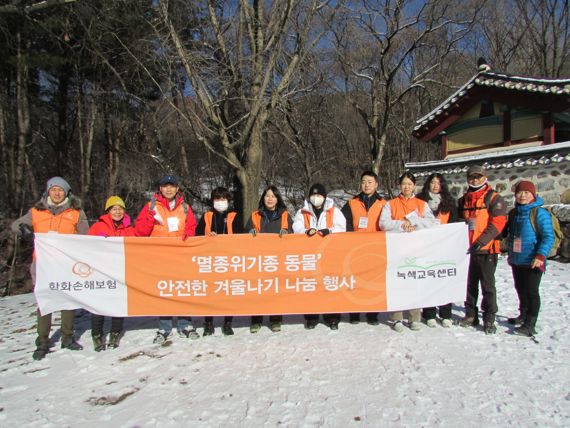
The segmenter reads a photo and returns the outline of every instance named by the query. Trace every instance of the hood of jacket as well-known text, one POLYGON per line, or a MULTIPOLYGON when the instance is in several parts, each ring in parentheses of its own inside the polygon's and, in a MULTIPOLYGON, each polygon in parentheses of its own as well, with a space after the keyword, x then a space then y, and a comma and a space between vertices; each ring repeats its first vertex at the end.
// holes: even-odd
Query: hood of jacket
POLYGON ((52 205, 49 205, 47 201, 48 197, 47 195, 42 196, 42 198, 36 203, 34 207, 39 210, 49 210, 54 215, 64 211, 68 209, 74 209, 79 210, 83 207, 80 199, 72 194, 69 194, 66 198, 65 202, 61 205, 56 206, 52 205))
POLYGON ((521 213, 525 213, 530 212, 533 208, 542 206, 544 203, 543 199, 539 196, 536 196, 535 200, 532 202, 528 204, 520 205, 522 204, 515 203, 515 207, 518 212, 521 213))

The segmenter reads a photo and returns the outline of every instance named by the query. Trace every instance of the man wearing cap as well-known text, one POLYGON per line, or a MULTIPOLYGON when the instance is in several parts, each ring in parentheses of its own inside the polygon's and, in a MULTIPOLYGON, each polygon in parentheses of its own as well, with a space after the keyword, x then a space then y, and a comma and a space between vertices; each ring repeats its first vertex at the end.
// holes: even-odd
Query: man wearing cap
POLYGON ((478 298, 479 283, 481 283, 482 295, 483 327, 486 334, 492 334, 496 333, 495 318, 498 309, 497 304, 495 282, 495 272, 500 251, 500 237, 507 221, 505 204, 502 197, 489 186, 485 171, 481 166, 475 165, 468 168, 467 173, 468 190, 458 202, 458 215, 465 220, 469 227, 469 249, 470 259, 464 317, 459 323, 462 327, 477 326, 479 322, 477 302, 478 298))
MULTIPOLYGON (((293 229, 294 233, 303 233, 310 237, 318 236, 325 237, 330 233, 346 232, 346 219, 340 210, 335 205, 333 200, 327 197, 327 193, 325 187, 319 183, 311 185, 309 192, 308 199, 304 201, 304 205, 296 214, 293 223, 293 229)), ((325 314, 323 317, 324 322, 332 330, 337 330, 340 319, 340 314, 325 314)), ((318 314, 305 315, 307 329, 314 329, 318 323, 318 314)))
MULTIPOLYGON (((15 221, 11 226, 12 230, 24 239, 30 239, 35 233, 87 234, 89 227, 85 213, 81 208, 81 201, 70 193, 71 188, 67 181, 60 177, 53 177, 47 181, 45 192, 40 200, 26 214, 15 221)), ((51 329, 52 315, 46 314, 42 316, 38 310, 36 349, 33 354, 33 359, 38 360, 43 359, 49 351, 49 334, 51 329)), ((83 349, 81 345, 75 341, 73 328, 74 310, 61 310, 61 347, 70 350, 79 350, 83 349)), ((30 270, 34 287, 36 280, 36 261, 34 255, 30 270)))
MULTIPOLYGON (((379 184, 378 176, 372 171, 365 171, 361 174, 360 187, 361 192, 346 203, 341 210, 346 219, 346 231, 351 232, 375 232, 380 231, 379 220, 382 209, 387 202, 377 192, 379 184)), ((368 324, 375 325, 379 324, 377 312, 371 312, 366 314, 366 319, 368 324)), ((355 324, 359 323, 360 313, 349 313, 350 324, 355 324)))
MULTIPOLYGON (((159 191, 152 196, 151 201, 144 206, 136 220, 135 227, 137 236, 164 237, 178 237, 184 239, 194 236, 197 224, 192 209, 184 200, 183 194, 179 191, 178 180, 172 175, 165 175, 159 181, 159 191)), ((172 317, 160 317, 159 329, 153 343, 164 343, 172 332, 172 317)), ((178 331, 180 335, 192 339, 200 338, 197 331, 190 327, 190 317, 178 317, 178 331)))

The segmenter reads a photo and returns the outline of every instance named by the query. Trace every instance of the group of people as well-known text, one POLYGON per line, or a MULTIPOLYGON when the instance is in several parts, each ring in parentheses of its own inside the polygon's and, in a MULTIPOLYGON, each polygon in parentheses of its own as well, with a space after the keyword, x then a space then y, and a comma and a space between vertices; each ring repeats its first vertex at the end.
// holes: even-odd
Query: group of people
MULTIPOLYGON (((167 175, 160 179, 157 190, 132 224, 124 202, 119 196, 110 196, 106 201, 104 214, 90 227, 79 201, 72 193, 69 183, 61 177, 54 177, 47 181, 46 190, 40 201, 24 215, 13 223, 12 230, 24 237, 37 233, 85 234, 99 236, 142 236, 177 237, 185 240, 189 237, 244 233, 305 234, 310 237, 342 232, 378 232, 409 233, 436 225, 462 221, 469 225, 470 259, 464 317, 457 322, 464 327, 479 325, 478 294, 481 285, 483 329, 486 334, 496 333, 495 319, 497 304, 494 276, 502 237, 508 236, 508 258, 520 304, 518 316, 509 319, 518 334, 533 336, 540 306, 539 285, 554 236, 550 214, 543 209, 534 210, 544 204, 531 181, 520 181, 515 188, 515 208, 507 215, 504 199, 490 187, 483 167, 473 166, 467 170, 468 190, 457 203, 451 195, 444 177, 439 173, 430 174, 419 194, 415 195, 416 179, 409 171, 399 177, 399 196, 387 201, 378 194, 379 179, 373 171, 362 172, 360 183, 360 192, 339 209, 322 184, 316 183, 310 187, 302 208, 291 218, 279 189, 271 184, 262 192, 258 207, 245 222, 232 207, 232 194, 227 188, 219 187, 211 191, 210 208, 197 223, 191 207, 184 199, 175 176, 167 175)), ((406 320, 402 311, 390 313, 390 321, 393 331, 402 332, 406 327, 415 331, 421 329, 422 316, 428 327, 436 327, 439 321, 444 328, 452 327, 452 307, 451 303, 437 307, 410 309, 406 320)), ((118 347, 123 330, 123 318, 112 318, 109 339, 103 332, 104 316, 92 314, 92 338, 95 351, 118 347)), ((51 327, 51 314, 41 316, 38 310, 37 338, 33 359, 43 359, 49 351, 49 335, 51 327)), ((82 347, 74 338, 73 323, 74 311, 61 311, 61 348, 80 351, 82 347)), ((173 331, 173 317, 160 317, 154 343, 165 343, 173 331)), ((181 337, 197 340, 200 336, 188 317, 177 317, 177 331, 181 337)), ((323 314, 323 321, 332 330, 337 330, 341 315, 337 314, 323 314)), ((274 332, 281 331, 282 315, 274 314, 269 317, 269 328, 274 332)), ((250 333, 256 333, 262 328, 263 316, 251 316, 250 333)), ((205 317, 202 336, 214 335, 213 317, 205 317)), ((306 329, 314 329, 319 321, 319 314, 306 314, 306 329)), ((223 318, 222 334, 233 335, 231 315, 223 318)), ((378 325, 378 313, 366 313, 366 321, 372 325, 378 325)), ((350 323, 360 322, 360 313, 350 313, 350 323)), ((31 266, 32 279, 35 285, 35 256, 31 266)))

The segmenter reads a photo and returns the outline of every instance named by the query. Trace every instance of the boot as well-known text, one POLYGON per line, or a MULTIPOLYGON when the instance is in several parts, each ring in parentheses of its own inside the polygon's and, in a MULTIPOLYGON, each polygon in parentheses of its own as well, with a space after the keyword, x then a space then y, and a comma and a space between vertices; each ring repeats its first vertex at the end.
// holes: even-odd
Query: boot
POLYGON ((106 348, 104 337, 100 334, 97 334, 92 336, 94 351, 99 352, 105 350, 106 348))
POLYGON ((370 314, 367 314, 366 316, 366 320, 367 324, 375 326, 380 324, 379 323, 378 314, 374 313, 370 314))
POLYGON ((35 360, 40 360, 44 358, 49 352, 49 348, 43 347, 38 347, 33 353, 32 358, 35 360))
POLYGON ((464 327, 478 326, 479 325, 479 321, 478 316, 474 315, 466 315, 466 316, 459 320, 458 323, 459 326, 464 327))
POLYGON ((524 323, 519 327, 516 327, 514 330, 515 333, 521 335, 531 337, 535 336, 537 333, 535 327, 537 319, 536 317, 528 316, 527 316, 524 323))
POLYGON ((495 334, 497 329, 493 321, 485 321, 484 324, 484 330, 485 334, 495 334))
POLYGON ((276 332, 280 332, 281 330, 281 322, 275 321, 274 321, 270 323, 270 330, 275 333, 276 332))
POLYGON ((107 346, 107 348, 112 349, 118 348, 119 346, 121 333, 119 332, 111 332, 109 336, 109 340, 107 346))
POLYGON ((213 323, 213 321, 207 321, 204 323, 204 327, 203 336, 210 336, 214 335, 214 331, 215 331, 213 323))
POLYGON ((252 333, 254 334, 259 332, 261 328, 261 324, 259 323, 254 323, 250 325, 250 333, 252 333))
POLYGON ((234 335, 234 332, 232 328, 232 322, 230 321, 225 321, 222 327, 222 331, 223 335, 227 336, 234 335))
POLYGON ((520 309, 520 311, 518 317, 508 318, 508 323, 517 326, 524 324, 526 317, 526 309, 520 309))
POLYGON ((349 320, 350 324, 359 324, 360 320, 360 314, 358 313, 350 313, 349 316, 349 320))
POLYGON ((61 347, 63 349, 67 349, 75 351, 83 350, 83 346, 76 342, 73 336, 67 337, 67 336, 62 338, 61 347))

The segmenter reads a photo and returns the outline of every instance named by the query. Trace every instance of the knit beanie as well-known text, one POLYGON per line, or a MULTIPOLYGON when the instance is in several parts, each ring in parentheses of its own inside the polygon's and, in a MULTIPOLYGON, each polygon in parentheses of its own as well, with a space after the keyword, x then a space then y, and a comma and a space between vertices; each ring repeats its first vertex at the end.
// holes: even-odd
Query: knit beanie
POLYGON ((518 182, 515 188, 515 193, 517 193, 521 191, 526 191, 530 192, 533 196, 535 199, 536 197, 536 188, 534 184, 532 182, 523 180, 523 181, 518 182))
POLYGON ((326 198, 327 194, 325 187, 322 184, 318 183, 314 183, 310 188, 309 192, 309 196, 317 194, 322 196, 326 198))
POLYGON ((47 181, 46 190, 46 194, 50 192, 49 191, 52 187, 56 186, 62 188, 64 191, 67 197, 71 188, 69 184, 66 180, 61 177, 56 176, 51 178, 47 181))
POLYGON ((118 196, 112 196, 107 199, 105 206, 105 212, 109 209, 114 206, 119 206, 126 210, 126 207, 124 201, 118 196))

